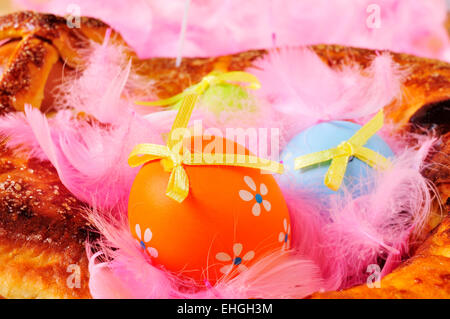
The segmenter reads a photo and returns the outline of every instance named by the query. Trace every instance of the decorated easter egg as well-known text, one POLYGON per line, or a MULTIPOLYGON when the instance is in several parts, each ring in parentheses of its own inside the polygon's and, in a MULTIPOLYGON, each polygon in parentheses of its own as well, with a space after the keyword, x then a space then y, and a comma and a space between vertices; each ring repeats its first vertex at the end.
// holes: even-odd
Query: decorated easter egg
MULTIPOLYGON (((217 115, 218 115, 225 110, 233 111, 248 110, 255 110, 256 108, 254 101, 252 97, 244 87, 226 83, 222 83, 211 86, 205 90, 201 97, 201 101, 200 106, 217 115)), ((180 109, 181 101, 174 105, 173 109, 180 109)))
MULTIPOLYGON (((271 253, 288 248, 290 240, 290 220, 286 204, 279 187, 271 174, 263 173, 259 169, 218 165, 203 165, 195 166, 183 165, 189 179, 189 194, 181 203, 169 198, 166 194, 170 173, 165 170, 160 160, 144 164, 134 180, 129 199, 128 211, 130 231, 144 251, 151 257, 152 263, 184 277, 188 277, 200 283, 207 281, 214 283, 220 278, 234 276, 248 269, 254 262, 271 253)), ((231 142, 232 148, 223 146, 224 151, 218 149, 219 144, 225 145, 225 139, 218 137, 212 140, 199 137, 201 148, 192 143, 191 152, 195 149, 201 149, 209 154, 224 153, 226 148, 229 153, 248 154, 247 150, 231 142)))
MULTIPOLYGON (((280 184, 292 190, 301 190, 311 194, 321 202, 328 206, 331 194, 341 196, 346 192, 350 194, 355 198, 370 192, 374 185, 374 179, 375 169, 370 166, 356 157, 351 157, 348 161, 343 181, 341 187, 336 191, 332 190, 324 184, 324 178, 330 166, 331 160, 296 170, 294 168, 295 159, 300 156, 330 149, 337 147, 340 143, 349 140, 362 126, 351 122, 343 121, 334 121, 330 122, 324 122, 313 126, 303 131, 294 137, 286 146, 281 155, 281 159, 285 168, 285 173, 280 178, 280 184)), ((379 135, 375 134, 363 146, 368 148, 382 155, 387 158, 393 158, 394 154, 390 148, 386 143, 379 135)))

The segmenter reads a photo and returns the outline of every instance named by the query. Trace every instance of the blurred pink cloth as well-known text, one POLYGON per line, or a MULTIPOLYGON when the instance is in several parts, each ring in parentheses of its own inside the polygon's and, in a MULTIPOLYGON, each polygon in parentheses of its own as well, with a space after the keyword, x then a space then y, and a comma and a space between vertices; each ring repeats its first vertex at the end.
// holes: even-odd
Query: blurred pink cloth
MULTIPOLYGON (((220 1, 192 0, 190 7, 183 56, 211 56, 232 53, 245 50, 290 45, 337 44, 375 49, 384 49, 450 61, 450 42, 444 23, 447 15, 445 0, 307 0, 224 0, 220 1)), ((76 0, 82 15, 95 17, 103 20, 121 33, 125 39, 136 51, 141 58, 159 56, 176 57, 180 30, 186 0, 135 0, 131 1, 111 0, 76 0)), ((16 4, 23 8, 62 15, 68 14, 68 5, 74 4, 73 0, 51 0, 45 3, 36 3, 31 0, 15 0, 16 4)))

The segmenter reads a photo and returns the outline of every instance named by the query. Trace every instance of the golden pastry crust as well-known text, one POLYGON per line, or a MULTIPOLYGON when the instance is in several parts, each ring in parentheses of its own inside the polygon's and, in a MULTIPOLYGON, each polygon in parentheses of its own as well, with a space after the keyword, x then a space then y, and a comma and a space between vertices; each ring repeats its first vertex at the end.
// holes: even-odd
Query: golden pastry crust
POLYGON ((450 216, 448 216, 419 249, 413 257, 406 261, 391 273, 385 276, 380 282, 380 288, 375 287, 371 288, 367 285, 362 285, 342 291, 321 293, 312 294, 312 298, 317 299, 380 299, 409 298, 446 299, 450 298, 450 216))
MULTIPOLYGON (((80 22, 81 28, 69 28, 66 18, 49 14, 45 14, 28 11, 22 11, 13 13, 0 17, 0 40, 22 38, 32 35, 45 41, 52 44, 58 51, 63 60, 71 66, 76 66, 82 63, 82 56, 80 56, 80 49, 89 48, 89 40, 98 41, 102 41, 108 26, 100 20, 86 17, 82 17, 80 22)), ((120 34, 115 37, 121 39, 120 34)))
POLYGON ((0 112, 4 113, 15 110, 23 111, 25 103, 40 106, 44 96, 44 89, 49 75, 52 68, 59 58, 58 52, 49 44, 33 36, 28 35, 18 44, 9 59, 8 65, 2 74, 0 80, 0 89, 1 95, 0 112))
POLYGON ((2 146, 0 152, 0 295, 10 298, 82 298, 90 296, 88 289, 88 272, 85 242, 90 231, 90 226, 82 217, 83 204, 76 200, 61 183, 54 169, 50 163, 13 156, 11 152, 2 146), (70 284, 77 279, 70 275, 79 270, 79 287, 70 284))
MULTIPOLYGON (((14 51, 3 65, 5 70, 0 78, 0 114, 16 110, 23 110, 25 102, 39 109, 44 99, 44 90, 50 74, 54 66, 58 65, 57 69, 61 69, 62 64, 68 69, 82 67, 82 50, 90 47, 90 41, 102 41, 108 26, 99 20, 88 18, 81 18, 81 28, 69 28, 65 18, 49 14, 39 14, 27 11, 23 11, 0 17, 0 40, 11 40, 17 45, 14 51)), ((123 43, 121 36, 117 35, 112 40, 123 43)), ((0 57, 5 57, 1 53, 8 54, 0 51, 0 57)))
MULTIPOLYGON (((49 163, 28 160, 1 146, 0 151, 0 200, 0 283, 0 294, 8 298, 34 297, 69 298, 88 298, 88 268, 84 247, 90 233, 90 225, 80 216, 84 205, 78 201, 63 187, 55 171, 49 163), (66 283, 71 273, 66 270, 73 264, 81 266, 80 288, 70 288, 66 283)), ((15 92, 1 89, 10 87, 12 79, 7 71, 0 81, 0 114, 20 110, 22 103, 30 103, 38 107, 42 96, 49 98, 42 89, 46 79, 63 59, 75 68, 82 64, 80 52, 89 46, 89 39, 100 42, 108 26, 95 19, 82 19, 82 30, 68 28, 64 18, 27 12, 0 17, 0 38, 21 39, 0 48, 0 55, 9 59, 1 64, 8 70, 19 70, 22 78, 28 78, 28 85, 15 92), (31 54, 23 54, 29 46, 31 54), (57 52, 59 61, 55 62, 55 52, 57 52)), ((432 106, 427 112, 433 112, 450 100, 450 65, 443 62, 392 53, 394 60, 411 72, 404 85, 404 99, 385 108, 389 117, 407 128, 414 115, 425 106, 432 106)), ((134 69, 138 73, 155 82, 154 93, 160 98, 166 98, 180 92, 200 79, 214 69, 229 70, 243 70, 251 66, 255 60, 268 53, 263 50, 238 53, 234 55, 211 58, 184 58, 180 67, 175 69, 175 60, 163 58, 140 60, 130 51, 134 69)), ((416 277, 426 283, 421 287, 429 288, 438 280, 431 275, 438 274, 447 278, 440 265, 445 265, 444 252, 450 245, 441 234, 449 234, 447 221, 428 240, 415 257, 394 273, 390 282, 394 288, 396 282, 408 282, 414 271, 429 271, 430 275, 416 277), (440 244, 431 250, 430 242, 440 244), (419 266, 401 272, 412 264, 419 266)), ((352 62, 365 68, 377 52, 368 50, 329 45, 318 45, 311 48, 327 63, 333 67, 352 62)), ((439 185, 442 198, 448 198, 449 176, 432 170, 425 170, 425 174, 439 185)), ((407 292, 394 292, 393 288, 385 296, 420 296, 418 290, 407 292)), ((446 165, 446 157, 436 155, 430 159, 440 165, 446 165)), ((449 297, 447 285, 433 294, 449 297)), ((426 116, 418 116, 414 122, 418 125, 430 118, 426 116)), ((119 35, 113 34, 115 43, 126 45, 119 35)), ((359 296, 358 292, 361 287, 356 287, 353 296, 359 296)), ((444 140, 444 146, 448 145, 448 140, 444 140)))
MULTIPOLYGON (((436 108, 449 107, 444 103, 439 104, 435 102, 450 101, 450 65, 442 61, 417 57, 405 54, 391 53, 393 60, 400 65, 400 70, 408 74, 403 85, 403 94, 400 100, 393 103, 386 108, 387 116, 393 121, 399 124, 408 125, 410 121, 423 106, 435 104, 436 108)), ((146 60, 133 59, 135 71, 155 81, 154 91, 159 98, 165 98, 175 95, 191 85, 198 82, 204 76, 213 70, 218 69, 231 71, 236 70, 243 70, 252 66, 254 61, 268 53, 264 50, 252 50, 228 56, 205 58, 184 58, 179 68, 175 68, 174 59, 166 58, 157 58, 146 60)), ((334 68, 350 63, 356 63, 363 69, 367 67, 376 55, 376 51, 372 50, 332 45, 316 45, 311 47, 327 64, 334 68)), ((423 124, 417 119, 418 124, 423 124)))
POLYGON ((437 144, 436 148, 429 158, 429 164, 424 169, 423 173, 436 187, 438 193, 440 197, 440 203, 442 204, 444 212, 450 212, 450 132, 449 132, 442 136, 440 140, 437 144))

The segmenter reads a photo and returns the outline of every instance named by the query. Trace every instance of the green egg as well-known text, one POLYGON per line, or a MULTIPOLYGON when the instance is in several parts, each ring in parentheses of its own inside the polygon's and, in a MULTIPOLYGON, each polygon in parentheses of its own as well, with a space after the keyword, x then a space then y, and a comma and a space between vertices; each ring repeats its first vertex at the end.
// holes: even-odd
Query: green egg
MULTIPOLYGON (((255 104, 252 96, 248 93, 246 89, 240 86, 231 84, 224 83, 209 87, 203 94, 200 99, 200 105, 218 116, 223 111, 229 111, 256 110, 255 104)), ((172 108, 178 110, 181 104, 181 101, 175 104, 172 108)))

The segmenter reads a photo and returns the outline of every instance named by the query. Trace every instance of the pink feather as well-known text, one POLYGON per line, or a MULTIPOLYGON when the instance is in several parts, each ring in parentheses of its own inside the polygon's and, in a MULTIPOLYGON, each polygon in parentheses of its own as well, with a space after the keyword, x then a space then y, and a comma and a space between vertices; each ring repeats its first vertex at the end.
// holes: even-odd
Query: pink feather
POLYGON ((425 224, 428 219, 432 198, 430 192, 433 186, 420 174, 425 158, 436 139, 430 138, 422 138, 421 146, 417 149, 407 149, 398 150, 392 168, 386 171, 376 172, 374 190, 367 195, 352 199, 351 195, 335 198, 331 207, 325 207, 315 198, 306 191, 299 191, 285 184, 283 190, 290 209, 293 228, 293 236, 306 229, 308 234, 300 238, 311 238, 315 246, 308 248, 308 242, 296 241, 298 249, 304 254, 317 262, 321 267, 324 276, 330 284, 342 288, 364 283, 368 275, 366 271, 369 264, 378 264, 382 259, 386 261, 382 274, 388 274, 408 254, 410 245, 422 237, 425 224))
POLYGON ((114 298, 118 295, 122 298, 170 298, 173 290, 172 281, 169 275, 153 266, 148 256, 143 253, 135 239, 131 235, 129 231, 126 210, 118 214, 116 213, 106 214, 102 211, 91 209, 86 212, 87 216, 97 228, 102 237, 99 242, 96 242, 94 247, 87 246, 87 250, 89 259, 90 277, 90 290, 94 298, 114 298), (90 253, 94 248, 96 253, 90 253))
MULTIPOLYGON (((260 260, 246 272, 237 276, 230 280, 223 280, 206 289, 199 289, 194 285, 190 286, 179 281, 177 277, 154 266, 148 256, 142 252, 137 241, 130 235, 126 214, 105 214, 95 210, 88 210, 87 215, 105 239, 95 243, 96 254, 89 253, 90 264, 90 290, 95 298, 113 298, 117 297, 126 298, 295 298, 301 298, 326 287, 321 276, 319 267, 310 259, 287 252, 272 254, 260 260)), ((90 253, 92 247, 87 248, 90 253)))
MULTIPOLYGON (((124 51, 124 48, 110 43, 110 32, 107 32, 102 45, 91 41, 91 46, 88 50, 80 52, 86 58, 86 63, 82 71, 70 76, 64 75, 65 81, 55 89, 56 95, 56 100, 55 105, 60 109, 68 108, 74 109, 78 112, 83 112, 92 116, 102 123, 115 123, 129 117, 130 111, 134 109, 133 103, 135 99, 139 99, 135 92, 143 92, 147 95, 151 94, 152 90, 152 81, 134 72, 131 67, 131 61, 124 51)), ((144 113, 148 113, 158 110, 157 108, 151 108, 147 107, 144 113)))
POLYGON ((399 66, 395 64, 387 53, 376 56, 369 67, 365 69, 363 75, 357 66, 344 66, 339 69, 331 69, 311 50, 304 48, 286 48, 272 51, 266 56, 255 62, 255 67, 248 70, 260 79, 262 87, 256 94, 270 103, 267 106, 272 114, 270 118, 278 119, 278 125, 284 134, 283 138, 288 141, 298 132, 319 122, 330 120, 352 120, 358 122, 364 122, 381 108, 400 96, 401 82, 404 76, 404 72, 399 71, 399 66))
POLYGON ((150 108, 149 114, 142 116, 135 112, 129 96, 134 86, 140 85, 136 75, 131 72, 131 65, 126 59, 121 48, 108 43, 108 34, 102 46, 93 44, 93 50, 88 53, 88 64, 81 76, 69 78, 59 87, 56 105, 59 110, 54 117, 48 119, 39 110, 26 106, 25 115, 18 113, 0 118, 0 132, 6 136, 14 135, 14 139, 7 140, 7 144, 17 152, 21 151, 43 160, 49 160, 56 169, 62 182, 77 198, 90 204, 95 204, 103 208, 111 208, 117 205, 125 205, 133 181, 138 169, 128 167, 127 157, 135 145, 146 142, 163 143, 162 134, 167 132, 174 117, 174 112, 161 112, 150 114, 155 111, 150 108), (102 123, 109 123, 109 128, 103 124, 90 124, 84 120, 78 120, 75 115, 79 112, 84 112, 93 116, 102 123))
POLYGON ((168 120, 162 121, 163 115, 147 115, 147 119, 133 112, 134 105, 127 101, 127 86, 134 85, 135 81, 127 81, 130 77, 130 63, 125 64, 120 48, 109 45, 106 38, 104 45, 95 46, 86 69, 80 77, 70 78, 59 88, 62 93, 57 99, 60 110, 53 118, 48 119, 40 111, 27 106, 24 114, 8 115, 0 120, 0 132, 8 137, 14 134, 15 138, 8 141, 8 145, 17 151, 29 150, 29 155, 48 160, 54 165, 63 184, 78 198, 89 203, 96 203, 99 207, 107 208, 126 203, 130 187, 138 170, 130 168, 127 163, 128 154, 137 143, 154 142, 162 143, 162 134, 169 128, 164 124, 173 120, 174 114, 167 114, 168 120), (111 123, 108 128, 76 119, 73 107, 77 112, 82 111, 95 116, 104 123, 111 123))

